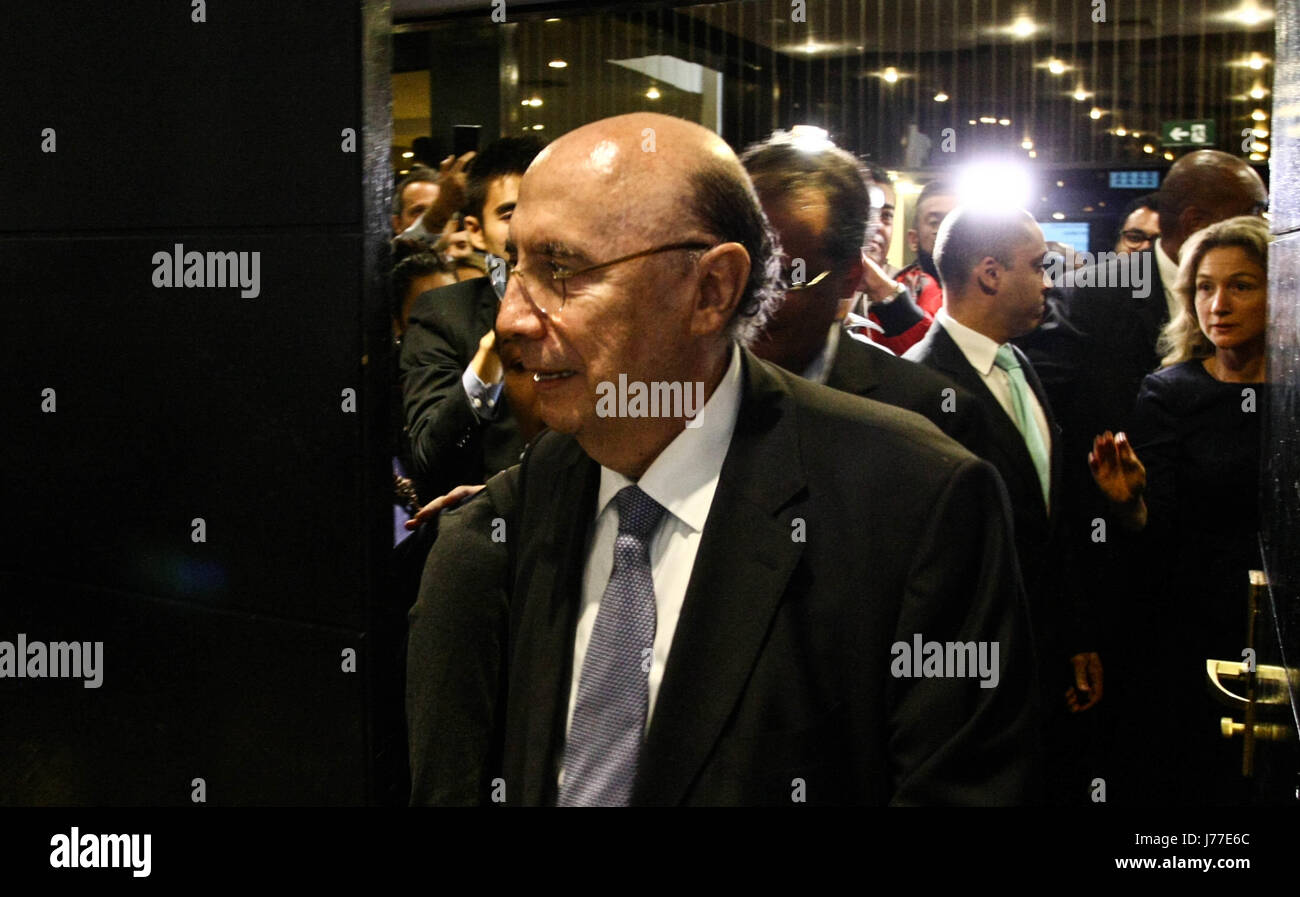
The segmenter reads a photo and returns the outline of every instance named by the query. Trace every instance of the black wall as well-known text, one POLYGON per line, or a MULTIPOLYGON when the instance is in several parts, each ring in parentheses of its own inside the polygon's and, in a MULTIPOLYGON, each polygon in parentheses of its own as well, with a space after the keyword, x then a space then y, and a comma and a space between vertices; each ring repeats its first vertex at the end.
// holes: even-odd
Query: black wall
POLYGON ((111 3, 6 4, 0 46, 5 108, 0 151, 0 640, 103 641, 103 685, 89 690, 78 680, 0 678, 0 804, 190 804, 193 778, 204 778, 208 804, 357 803, 391 799, 395 742, 388 688, 374 673, 390 658, 373 654, 389 523, 386 421, 388 324, 378 280, 385 235, 389 140, 388 7, 377 0, 209 0, 201 23, 188 2, 135 0, 111 3), (153 255, 179 243, 189 250, 260 252, 260 295, 248 299, 232 288, 157 288, 153 255), (345 650, 357 651, 356 672, 343 671, 345 650), (195 518, 204 520, 207 541, 193 541, 195 518), (355 151, 343 151, 346 128, 355 130, 355 151), (346 389, 355 390, 355 412, 342 408, 346 389))

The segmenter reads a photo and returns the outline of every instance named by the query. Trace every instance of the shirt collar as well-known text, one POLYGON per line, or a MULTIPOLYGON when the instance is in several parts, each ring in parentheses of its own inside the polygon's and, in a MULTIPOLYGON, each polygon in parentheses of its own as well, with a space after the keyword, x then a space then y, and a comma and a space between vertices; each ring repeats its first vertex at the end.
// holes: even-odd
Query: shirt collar
POLYGON ((822 349, 804 371, 802 375, 805 379, 822 384, 825 384, 836 355, 839 339, 839 333, 842 326, 840 321, 832 323, 822 349))
POLYGON ((945 305, 935 316, 935 322, 941 324, 973 367, 984 377, 989 377, 995 362, 999 344, 985 335, 959 322, 950 316, 945 305))
MULTIPOLYGON (((655 459, 636 483, 644 492, 694 531, 703 531, 722 466, 733 435, 741 398, 741 351, 733 344, 729 365, 721 380, 699 414, 701 426, 684 428, 655 459)), ((635 481, 602 465, 597 505, 598 517, 619 491, 635 481)))
POLYGON ((1174 288, 1177 281, 1179 267, 1177 262, 1168 257, 1161 246, 1161 242, 1158 237, 1153 244, 1153 251, 1169 311, 1170 321, 1176 316, 1179 304, 1174 288))

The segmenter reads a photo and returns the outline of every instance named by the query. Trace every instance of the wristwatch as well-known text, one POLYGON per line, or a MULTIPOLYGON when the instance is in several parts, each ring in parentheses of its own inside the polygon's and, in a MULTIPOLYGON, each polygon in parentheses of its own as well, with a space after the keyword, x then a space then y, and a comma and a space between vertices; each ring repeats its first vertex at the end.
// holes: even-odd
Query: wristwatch
POLYGON ((868 302, 870 306, 881 305, 886 305, 892 302, 908 290, 906 285, 900 282, 896 282, 892 291, 885 297, 878 300, 873 300, 868 293, 868 302))

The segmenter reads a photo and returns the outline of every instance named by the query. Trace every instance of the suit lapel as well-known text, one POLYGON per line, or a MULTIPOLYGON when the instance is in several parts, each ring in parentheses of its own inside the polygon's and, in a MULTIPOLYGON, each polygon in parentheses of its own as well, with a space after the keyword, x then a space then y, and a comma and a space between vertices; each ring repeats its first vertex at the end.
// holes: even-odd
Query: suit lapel
POLYGON ((515 605, 521 615, 514 630, 516 638, 512 650, 511 702, 519 709, 507 742, 521 749, 523 805, 554 804, 559 752, 563 745, 567 717, 573 648, 586 556, 586 541, 591 526, 599 483, 599 465, 588 457, 574 441, 570 442, 556 468, 537 466, 531 473, 534 483, 530 488, 550 489, 546 495, 537 499, 541 507, 556 510, 542 525, 550 530, 550 538, 530 558, 527 593, 515 605))
MULTIPOLYGON (((1042 490, 1037 471, 1020 430, 957 345, 941 325, 933 326, 926 339, 932 339, 931 356, 938 368, 975 395, 985 407, 990 426, 990 438, 995 441, 1000 451, 1008 456, 1015 473, 1023 482, 1024 486, 1042 502, 1042 490)), ((1041 401, 1046 401, 1037 378, 1034 374, 1035 390, 1041 401)), ((1021 352, 1017 354, 1023 366, 1028 363, 1021 352)), ((1043 512, 1045 518, 1047 512, 1044 505, 1043 512)), ((1054 445, 1060 441, 1054 438, 1054 445)))
POLYGON ((745 388, 737 423, 699 546, 643 752, 633 802, 641 804, 674 804, 681 803, 716 743, 742 693, 803 546, 792 539, 789 522, 781 515, 804 487, 803 469, 791 395, 771 369, 745 350, 745 388))

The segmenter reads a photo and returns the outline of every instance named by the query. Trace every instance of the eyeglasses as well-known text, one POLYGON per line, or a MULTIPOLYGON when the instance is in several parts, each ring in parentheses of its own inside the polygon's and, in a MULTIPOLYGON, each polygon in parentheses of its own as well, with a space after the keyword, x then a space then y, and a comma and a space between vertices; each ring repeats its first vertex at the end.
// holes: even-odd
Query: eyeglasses
POLYGON ((1124 242, 1133 246, 1136 246, 1146 242, 1152 242, 1160 235, 1157 233, 1148 233, 1138 229, 1130 229, 1121 232, 1121 237, 1124 242))
POLYGON ((786 292, 793 292, 810 289, 826 278, 831 273, 828 269, 820 273, 810 280, 805 282, 793 282, 789 274, 783 272, 783 282, 787 283, 786 292))
POLYGON ((671 251, 699 251, 713 248, 713 244, 698 242, 683 242, 653 248, 575 270, 566 268, 554 262, 550 262, 549 276, 531 274, 516 264, 510 265, 509 272, 512 277, 518 277, 528 298, 543 314, 550 315, 560 312, 567 300, 567 281, 575 277, 631 260, 671 251))

